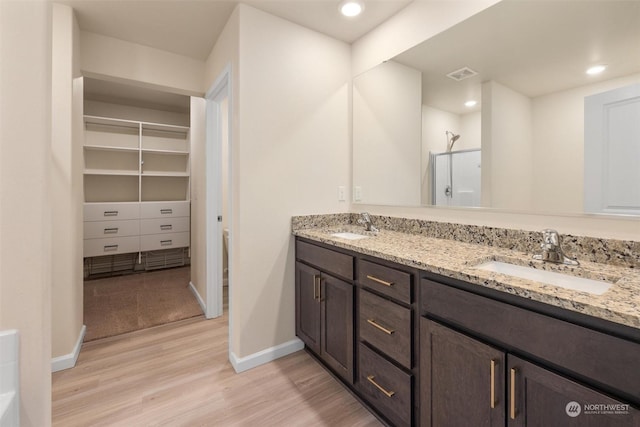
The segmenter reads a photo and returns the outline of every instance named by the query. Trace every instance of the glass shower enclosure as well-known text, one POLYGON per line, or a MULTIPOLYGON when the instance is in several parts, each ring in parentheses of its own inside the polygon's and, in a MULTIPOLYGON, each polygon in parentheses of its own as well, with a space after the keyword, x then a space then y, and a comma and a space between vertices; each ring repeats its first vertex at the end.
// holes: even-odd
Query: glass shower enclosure
POLYGON ((439 206, 454 206, 477 207, 481 206, 481 149, 476 149, 439 153, 430 153, 431 175, 432 186, 431 190, 432 204, 439 206))

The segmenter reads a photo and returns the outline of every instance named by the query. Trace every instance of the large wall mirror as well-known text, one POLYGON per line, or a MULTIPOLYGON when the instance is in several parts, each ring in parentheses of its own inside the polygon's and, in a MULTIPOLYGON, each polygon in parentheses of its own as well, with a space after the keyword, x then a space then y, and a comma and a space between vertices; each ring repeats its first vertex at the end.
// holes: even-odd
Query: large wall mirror
POLYGON ((546 1, 504 0, 353 79, 353 175, 354 203, 407 206, 428 205, 483 207, 530 212, 640 214, 640 1, 546 1), (586 71, 597 64, 606 66, 600 73, 586 71))

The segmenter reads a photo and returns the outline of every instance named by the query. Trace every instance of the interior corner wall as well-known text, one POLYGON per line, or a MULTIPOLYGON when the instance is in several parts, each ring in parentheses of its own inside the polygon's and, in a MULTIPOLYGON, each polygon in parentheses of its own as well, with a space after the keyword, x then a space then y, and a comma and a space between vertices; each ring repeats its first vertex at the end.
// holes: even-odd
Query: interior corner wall
POLYGON ((231 271, 233 280, 230 284, 232 329, 230 339, 231 349, 240 359, 295 339, 294 240, 291 234, 291 216, 323 212, 332 213, 348 211, 348 202, 339 202, 337 196, 338 185, 349 186, 351 165, 349 123, 350 46, 344 43, 242 4, 238 6, 240 14, 239 79, 239 107, 239 132, 234 135, 230 146, 234 152, 233 175, 232 262, 231 271))
POLYGON ((84 76, 114 81, 124 83, 133 83, 142 87, 190 96, 202 96, 204 92, 203 86, 205 65, 203 61, 189 57, 85 31, 81 31, 80 39, 81 51, 81 67, 84 76))
POLYGON ((83 318, 82 211, 82 127, 78 128, 78 122, 82 122, 82 101, 81 82, 74 82, 74 71, 78 53, 74 49, 74 40, 78 35, 78 28, 73 11, 69 6, 53 3, 52 38, 52 104, 51 165, 52 225, 52 239, 53 243, 52 258, 52 358, 72 354, 82 328, 83 318))
POLYGON ((0 56, 3 62, 0 71, 0 210, 0 329, 17 329, 19 333, 19 346, 20 426, 25 427, 46 427, 51 425, 51 211, 50 197, 51 161, 51 38, 52 2, 0 1, 0 56))
POLYGON ((499 2, 501 0, 466 0, 462 1, 413 1, 406 7, 352 44, 352 76, 357 75, 391 58, 481 11, 499 2))

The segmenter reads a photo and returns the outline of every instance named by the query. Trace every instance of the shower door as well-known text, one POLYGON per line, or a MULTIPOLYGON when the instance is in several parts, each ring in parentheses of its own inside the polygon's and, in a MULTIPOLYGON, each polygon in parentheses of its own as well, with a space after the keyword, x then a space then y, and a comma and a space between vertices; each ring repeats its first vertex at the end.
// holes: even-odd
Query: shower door
POLYGON ((433 154, 431 154, 432 176, 432 204, 440 206, 458 206, 475 207, 480 206, 481 172, 481 149, 476 149, 433 154))

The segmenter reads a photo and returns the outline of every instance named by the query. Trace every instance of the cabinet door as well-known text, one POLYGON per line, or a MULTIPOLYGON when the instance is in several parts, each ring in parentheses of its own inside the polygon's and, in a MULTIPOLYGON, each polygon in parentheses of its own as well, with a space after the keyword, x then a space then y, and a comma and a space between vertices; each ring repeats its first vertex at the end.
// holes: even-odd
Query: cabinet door
POLYGON ((543 368, 514 356, 508 355, 509 394, 508 427, 606 427, 640 427, 640 412, 632 407, 543 368))
POLYGON ((304 264, 296 262, 296 278, 295 282, 296 290, 296 334, 306 345, 310 349, 320 356, 320 343, 321 335, 320 330, 321 324, 320 305, 320 272, 304 264))
POLYGON ((420 319, 420 373, 421 377, 420 388, 421 425, 431 427, 485 426, 489 427, 505 425, 505 383, 504 378, 505 356, 503 352, 425 318, 420 319))
POLYGON ((353 353, 354 343, 353 320, 353 299, 354 289, 353 285, 338 279, 323 274, 320 299, 322 307, 321 323, 322 327, 322 357, 346 382, 353 384, 353 353))

